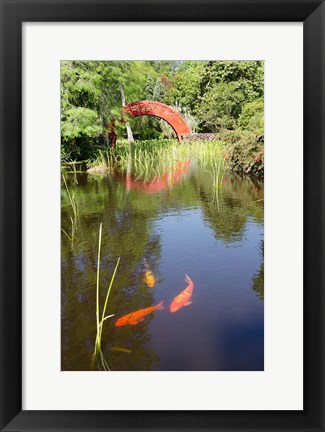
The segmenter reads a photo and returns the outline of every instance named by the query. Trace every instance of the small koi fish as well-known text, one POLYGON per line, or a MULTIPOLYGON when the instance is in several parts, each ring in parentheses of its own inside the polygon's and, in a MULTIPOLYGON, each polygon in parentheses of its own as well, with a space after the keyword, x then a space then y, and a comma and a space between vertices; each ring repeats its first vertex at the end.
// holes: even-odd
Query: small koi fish
POLYGON ((163 302, 162 300, 160 303, 155 306, 139 310, 128 314, 118 319, 115 324, 116 327, 127 325, 136 325, 141 321, 143 321, 145 316, 157 310, 161 310, 164 309, 163 302))
POLYGON ((152 288, 154 287, 156 282, 155 279, 154 275, 149 266, 147 263, 146 259, 144 257, 144 265, 146 269, 143 280, 147 285, 148 287, 152 288))
POLYGON ((170 305, 170 312, 174 313, 175 312, 181 309, 182 307, 190 305, 192 302, 189 300, 191 299, 194 287, 194 284, 190 277, 186 274, 185 275, 185 280, 188 284, 188 285, 179 295, 175 297, 170 305))
POLYGON ((149 286, 147 287, 153 288, 155 285, 155 278, 151 270, 147 270, 145 273, 144 278, 145 283, 149 286))
POLYGON ((129 354, 132 353, 132 350, 126 348, 118 347, 111 347, 110 350, 113 351, 121 352, 129 354))

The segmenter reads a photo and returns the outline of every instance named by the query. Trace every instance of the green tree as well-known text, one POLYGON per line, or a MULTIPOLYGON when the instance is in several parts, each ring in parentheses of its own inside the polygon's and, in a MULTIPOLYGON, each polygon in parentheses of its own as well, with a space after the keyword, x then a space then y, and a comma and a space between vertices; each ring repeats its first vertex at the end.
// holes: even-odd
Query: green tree
POLYGON ((82 159, 88 157, 90 150, 89 139, 98 135, 102 129, 101 124, 101 120, 99 115, 100 97, 99 85, 101 76, 96 72, 96 62, 80 62, 68 61, 61 63, 61 139, 62 143, 61 148, 61 155, 63 159, 82 159))
POLYGON ((219 83, 236 83, 235 88, 244 94, 246 100, 253 100, 260 97, 264 94, 264 63, 260 61, 209 61, 211 62, 206 62, 204 71, 202 75, 201 86, 202 94, 219 83))
POLYGON ((217 132, 221 129, 233 129, 236 125, 236 121, 241 111, 242 105, 245 99, 244 95, 241 91, 237 90, 237 87, 235 83, 226 83, 222 82, 209 89, 200 100, 199 104, 196 111, 197 116, 204 130, 207 131, 217 132))
POLYGON ((152 76, 148 76, 145 88, 146 94, 146 99, 151 100, 153 100, 154 91, 156 83, 156 79, 152 76))
POLYGON ((242 111, 238 119, 238 124, 241 129, 251 130, 256 132, 258 135, 262 135, 264 132, 264 100, 265 99, 261 98, 254 101, 245 103, 242 109, 242 111))
POLYGON ((171 80, 171 87, 168 91, 166 98, 168 104, 180 104, 199 120, 201 130, 207 132, 214 132, 224 128, 232 129, 237 127, 237 121, 245 104, 263 98, 264 90, 264 65, 262 61, 186 61, 180 63, 173 73, 171 80))
POLYGON ((171 105, 179 104, 182 106, 186 107, 192 111, 195 110, 199 97, 202 95, 201 81, 205 70, 205 62, 199 61, 186 61, 181 63, 174 73, 171 80, 171 87, 166 96, 167 103, 171 105))
POLYGON ((166 90, 163 84, 159 78, 156 82, 153 93, 153 100, 156 101, 164 103, 165 101, 166 90))

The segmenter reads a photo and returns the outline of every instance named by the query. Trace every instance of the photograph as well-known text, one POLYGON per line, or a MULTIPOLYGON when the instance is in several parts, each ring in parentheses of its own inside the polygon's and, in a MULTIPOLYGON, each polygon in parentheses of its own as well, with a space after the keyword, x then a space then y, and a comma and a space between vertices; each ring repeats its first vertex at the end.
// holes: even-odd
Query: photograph
POLYGON ((1 245, 0 432, 19 431, 70 432, 75 431, 232 432, 325 432, 324 265, 324 232, 325 0, 173 0, 81 0, 0 0, 1 34, 0 124, 1 245), (138 397, 125 397, 135 391, 138 397))
POLYGON ((61 371, 264 371, 264 60, 210 60, 118 60, 60 60, 61 116, 61 371))

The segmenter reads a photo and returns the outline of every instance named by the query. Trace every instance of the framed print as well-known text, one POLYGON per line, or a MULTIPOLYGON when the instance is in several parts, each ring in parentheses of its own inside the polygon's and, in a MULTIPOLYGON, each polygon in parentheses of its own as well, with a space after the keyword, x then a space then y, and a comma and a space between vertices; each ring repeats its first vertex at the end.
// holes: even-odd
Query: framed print
POLYGON ((323 290, 324 140, 324 2, 319 0, 202 2, 128 1, 16 1, 1 0, 1 304, 1 430, 245 430, 324 430, 324 294, 323 290))

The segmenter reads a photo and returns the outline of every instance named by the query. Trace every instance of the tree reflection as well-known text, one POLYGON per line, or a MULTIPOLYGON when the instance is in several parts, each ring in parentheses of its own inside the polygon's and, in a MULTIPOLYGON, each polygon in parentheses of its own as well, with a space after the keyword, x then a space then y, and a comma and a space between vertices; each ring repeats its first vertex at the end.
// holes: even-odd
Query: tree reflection
POLYGON ((242 238, 248 218, 252 217, 258 222, 263 223, 263 205, 264 201, 263 196, 263 187, 261 182, 255 181, 249 178, 242 178, 238 176, 230 175, 224 176, 222 187, 219 191, 215 191, 212 187, 208 173, 201 172, 199 179, 198 191, 204 216, 213 230, 217 239, 221 239, 228 242, 238 241, 242 238), (217 199, 214 197, 217 192, 217 199))
POLYGON ((261 241, 261 252, 263 260, 257 273, 252 279, 253 283, 252 289, 257 293, 258 297, 262 300, 264 300, 264 241, 265 240, 261 241))

